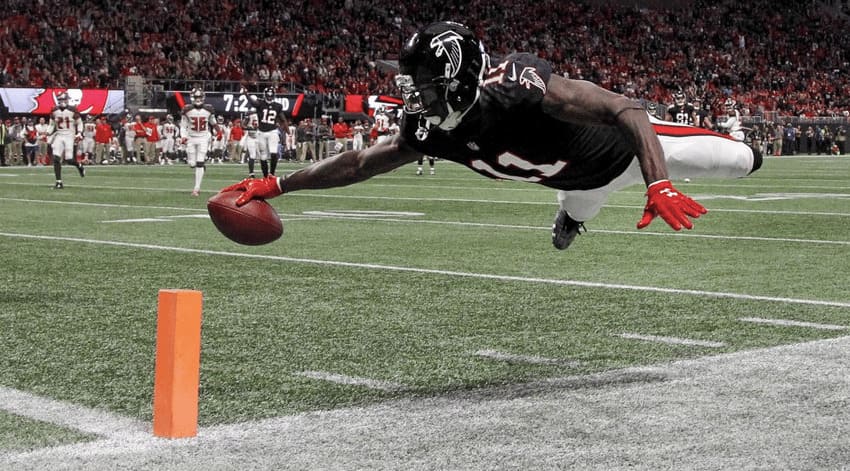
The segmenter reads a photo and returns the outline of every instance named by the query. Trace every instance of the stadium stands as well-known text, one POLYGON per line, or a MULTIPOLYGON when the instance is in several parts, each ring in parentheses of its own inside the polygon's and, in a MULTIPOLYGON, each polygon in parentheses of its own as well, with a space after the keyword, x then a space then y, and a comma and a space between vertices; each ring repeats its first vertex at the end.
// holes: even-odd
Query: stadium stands
POLYGON ((672 90, 679 86, 716 104, 731 94, 754 114, 776 111, 784 115, 835 116, 850 108, 850 29, 845 15, 829 13, 816 2, 754 0, 749 2, 693 1, 691 9, 638 9, 632 6, 593 5, 555 0, 517 3, 505 0, 400 3, 392 0, 291 1, 233 0, 206 2, 129 0, 119 3, 98 0, 48 2, 28 0, 8 0, 0 16, 0 49, 3 60, 0 85, 8 87, 25 86, 104 87, 123 88, 123 77, 133 75, 179 82, 210 80, 211 87, 232 87, 237 83, 275 81, 283 89, 366 94, 393 93, 392 73, 378 64, 394 58, 401 43, 419 24, 450 17, 473 26, 493 55, 526 49, 548 58, 559 72, 570 77, 586 79, 637 98, 666 103, 672 90))

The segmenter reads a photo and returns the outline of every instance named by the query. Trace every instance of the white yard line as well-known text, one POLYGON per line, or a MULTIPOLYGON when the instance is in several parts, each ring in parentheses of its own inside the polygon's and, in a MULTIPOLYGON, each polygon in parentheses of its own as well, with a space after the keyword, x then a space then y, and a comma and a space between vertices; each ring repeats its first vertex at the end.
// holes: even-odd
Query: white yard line
POLYGON ((475 469, 491 468, 494 462, 513 464, 511 468, 526 469, 542 462, 563 463, 568 457, 576 467, 616 467, 608 448, 615 447, 624 469, 636 461, 656 470, 684 460, 705 464, 705 468, 743 468, 773 463, 805 468, 812 456, 819 456, 818 466, 832 469, 846 463, 846 454, 838 453, 850 422, 836 392, 846 390, 848 376, 840 373, 840 365, 846 360, 850 336, 725 354, 591 374, 563 377, 435 396, 406 398, 360 407, 352 407, 200 428, 196 438, 170 440, 141 435, 128 439, 117 438, 31 450, 0 453, 0 469, 209 469, 218 467, 280 469, 284 468, 413 469, 440 467, 457 468, 461 462, 475 469), (725 462, 717 454, 718 449, 730 451, 725 462), (570 457, 563 452, 568 441, 570 457), (709 446, 693 446, 707 441, 709 446))
MULTIPOLYGON (((421 202, 428 201, 466 203, 499 204, 547 206, 555 206, 556 202, 477 199, 451 198, 400 197, 394 196, 360 196, 314 193, 295 193, 286 197, 356 200, 380 200, 421 202)), ((165 209, 187 211, 205 211, 197 208, 146 206, 103 203, 96 203, 29 199, 0 197, 0 201, 14 201, 19 202, 86 206, 149 209, 165 209)), ((758 214, 817 216, 842 217, 850 217, 850 213, 842 212, 776 210, 736 209, 708 208, 712 212, 724 212, 758 214)), ((643 209, 643 206, 629 205, 607 204, 606 208, 643 209)), ((148 188, 120 188, 128 190, 140 190, 174 192, 174 189, 162 188, 158 189, 148 188)), ((215 191, 207 191, 211 196, 215 191)))
POLYGON ((649 342, 654 342, 675 345, 696 346, 710 348, 721 348, 726 346, 724 342, 707 341, 674 337, 649 335, 645 335, 633 333, 623 333, 615 335, 621 338, 633 340, 637 340, 649 342))
POLYGON ((0 409, 13 414, 90 434, 117 439, 129 439, 141 436, 148 436, 151 432, 151 425, 104 411, 94 409, 71 403, 42 397, 29 393, 5 387, 0 386, 0 409))
POLYGON ((544 365, 574 367, 579 366, 580 362, 572 360, 549 358, 532 355, 526 355, 509 353, 488 349, 475 351, 472 355, 492 360, 514 363, 524 363, 538 365, 544 365))
POLYGON ((358 386, 362 387, 390 392, 397 392, 409 389, 405 386, 397 383, 360 377, 351 376, 335 373, 320 371, 304 371, 302 372, 294 373, 295 375, 312 379, 329 382, 337 384, 358 386))
POLYGON ((120 247, 125 247, 186 253, 246 258, 329 266, 427 274, 469 278, 475 278, 511 282, 522 282, 593 288, 638 291, 671 294, 681 294, 704 297, 759 301, 850 308, 850 302, 755 295, 736 293, 660 287, 557 279, 467 272, 410 267, 300 258, 277 256, 261 254, 220 251, 137 243, 79 238, 0 232, 0 236, 27 239, 61 241, 120 247))
MULTIPOLYGON (((294 214, 279 213, 285 221, 304 219, 302 220, 331 219, 364 220, 418 224, 425 224, 467 227, 489 227, 502 229, 539 230, 551 231, 551 227, 453 221, 426 220, 420 219, 404 219, 385 217, 346 215, 320 215, 310 213, 294 214)), ((742 240, 771 242, 834 245, 845 246, 850 245, 850 241, 844 240, 826 240, 776 237, 734 236, 679 232, 674 233, 668 232, 636 231, 593 229, 589 232, 600 234, 631 235, 673 237, 725 240, 742 240)), ((175 216, 161 216, 150 218, 100 221, 104 223, 121 222, 163 222, 167 218, 208 218, 205 209, 155 206, 123 205, 119 204, 19 199, 15 198, 0 198, 0 201, 8 201, 102 207, 168 210, 186 211, 200 213, 191 215, 175 216)), ((850 217, 850 213, 802 212, 777 211, 735 210, 716 210, 721 211, 748 212, 779 214, 790 214, 812 216, 825 216, 850 217)))
POLYGON ((845 330, 850 329, 850 327, 842 325, 816 323, 779 319, 769 319, 753 317, 743 317, 738 319, 739 321, 746 322, 789 327, 800 327, 824 330, 845 330))

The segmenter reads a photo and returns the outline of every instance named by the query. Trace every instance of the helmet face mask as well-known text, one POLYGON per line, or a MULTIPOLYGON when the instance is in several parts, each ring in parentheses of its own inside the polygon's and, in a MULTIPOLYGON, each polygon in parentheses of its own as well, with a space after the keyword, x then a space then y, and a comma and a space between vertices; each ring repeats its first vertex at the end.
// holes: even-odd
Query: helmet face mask
POLYGON ((477 101, 479 96, 479 88, 488 60, 483 48, 471 30, 458 23, 444 21, 431 24, 413 35, 405 44, 399 58, 400 71, 396 78, 396 84, 400 89, 404 103, 404 111, 408 114, 417 114, 421 116, 420 126, 427 126, 422 121, 445 130, 454 129, 477 101))
POLYGON ((204 92, 199 89, 194 89, 191 94, 192 103, 195 107, 199 107, 203 106, 204 102, 204 92))
POLYGON ((67 107, 68 106, 69 98, 68 94, 65 92, 61 92, 57 97, 57 103, 59 107, 59 108, 63 109, 67 107))

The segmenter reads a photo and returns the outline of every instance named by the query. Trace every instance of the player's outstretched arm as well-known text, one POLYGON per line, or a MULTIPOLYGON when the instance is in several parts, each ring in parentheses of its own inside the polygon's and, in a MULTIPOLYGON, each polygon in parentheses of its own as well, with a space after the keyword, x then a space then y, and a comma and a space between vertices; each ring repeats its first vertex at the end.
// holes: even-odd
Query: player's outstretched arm
POLYGON ((243 195, 235 202, 240 206, 253 198, 268 199, 293 191, 339 187, 363 181, 376 175, 388 172, 403 165, 418 160, 422 155, 406 145, 401 135, 359 151, 347 151, 313 164, 284 177, 275 177, 271 176, 261 179, 247 179, 223 189, 220 191, 244 191, 243 195))
POLYGON ((646 113, 639 103, 585 81, 567 79, 553 74, 549 81, 542 105, 544 111, 557 119, 580 124, 603 124, 617 126, 634 143, 643 176, 648 188, 647 193, 647 202, 643 216, 638 224, 638 228, 644 228, 657 216, 661 216, 673 229, 678 230, 684 227, 690 230, 693 226, 689 218, 696 218, 707 211, 700 204, 677 190, 670 183, 661 145, 646 113))

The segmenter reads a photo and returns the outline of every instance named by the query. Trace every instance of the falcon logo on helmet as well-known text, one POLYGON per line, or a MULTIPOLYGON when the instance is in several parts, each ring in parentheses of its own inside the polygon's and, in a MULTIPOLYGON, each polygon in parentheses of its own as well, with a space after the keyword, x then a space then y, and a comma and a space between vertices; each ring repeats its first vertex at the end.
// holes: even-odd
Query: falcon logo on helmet
POLYGON ((447 131, 454 129, 478 100, 480 92, 479 85, 490 61, 481 44, 470 29, 458 23, 442 21, 427 26, 417 32, 404 44, 399 59, 399 73, 396 77, 396 83, 400 90, 404 104, 405 114, 419 114, 419 129, 416 134, 420 140, 425 140, 432 126, 447 131))
POLYGON ((447 78, 453 78, 458 74, 463 58, 463 54, 460 42, 463 39, 461 35, 454 31, 447 31, 434 37, 430 42, 430 46, 434 51, 436 57, 441 57, 445 56, 447 60, 444 76, 447 78))

